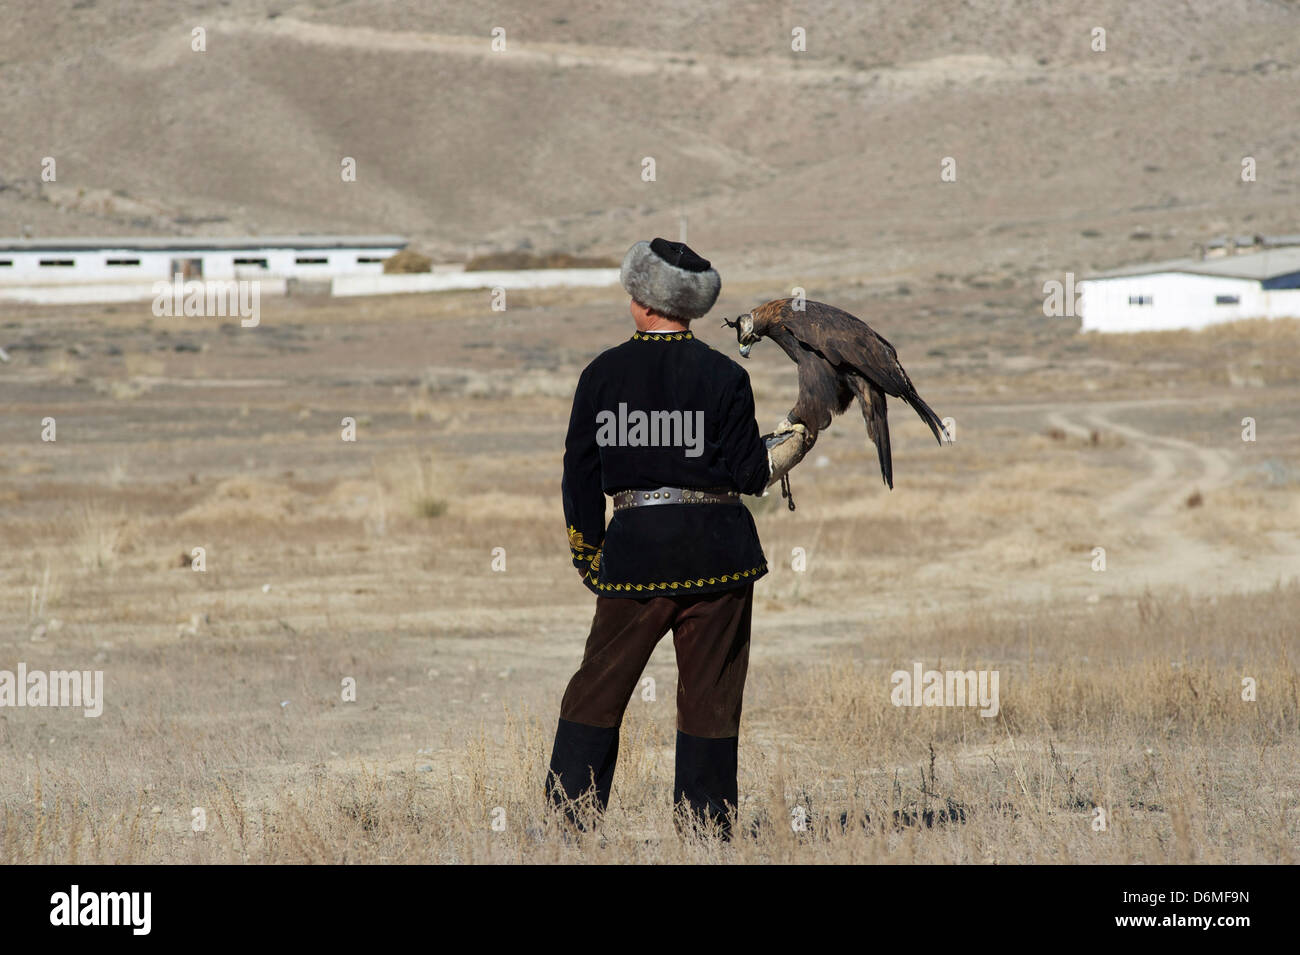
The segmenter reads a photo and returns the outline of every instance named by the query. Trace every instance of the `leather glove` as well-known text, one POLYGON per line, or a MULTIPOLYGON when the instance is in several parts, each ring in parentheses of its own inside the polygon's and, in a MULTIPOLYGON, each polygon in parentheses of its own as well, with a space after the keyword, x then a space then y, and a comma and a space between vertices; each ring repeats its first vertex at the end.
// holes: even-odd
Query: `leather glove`
POLYGON ((792 424, 786 419, 779 424, 774 432, 762 437, 767 448, 770 470, 769 486, 783 480, 796 465, 800 463, 812 446, 813 441, 808 440, 806 428, 803 424, 792 424))

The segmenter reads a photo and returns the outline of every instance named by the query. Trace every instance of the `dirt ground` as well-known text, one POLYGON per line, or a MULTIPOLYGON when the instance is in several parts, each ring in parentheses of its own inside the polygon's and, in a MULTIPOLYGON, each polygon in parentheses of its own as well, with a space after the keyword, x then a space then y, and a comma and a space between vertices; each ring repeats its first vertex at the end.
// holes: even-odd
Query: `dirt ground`
MULTIPOLYGON (((104 715, 63 709, 0 709, 0 858, 4 861, 1296 861, 1300 751, 1300 420, 1300 326, 1288 321, 1101 339, 1025 305, 1021 291, 876 282, 808 288, 809 296, 851 309, 892 340, 923 397, 954 424, 956 442, 940 448, 907 407, 891 402, 896 490, 883 487, 859 417, 839 418, 793 476, 796 512, 774 497, 750 501, 772 570, 758 585, 741 754, 742 819, 759 834, 730 846, 676 837, 670 815, 675 673, 670 640, 661 644, 629 709, 614 802, 601 836, 566 843, 544 817, 538 793, 561 693, 579 658, 594 604, 570 568, 558 491, 564 426, 578 370, 632 331, 621 291, 513 293, 503 314, 480 292, 351 301, 299 298, 266 303, 257 329, 215 319, 153 319, 146 305, 0 311, 5 349, 0 424, 0 668, 103 670, 104 715), (994 668, 1002 673, 1000 715, 891 705, 891 673, 920 661, 928 668, 994 668), (44 418, 55 418, 57 441, 41 441, 44 418), (1258 683, 1257 701, 1241 700, 1245 677, 1258 683), (356 419, 356 442, 341 439, 345 417, 356 419)), ((765 428, 794 403, 795 369, 767 342, 746 361, 765 428)), ((720 321, 785 290, 733 283, 697 335, 735 357, 734 335, 720 321)))

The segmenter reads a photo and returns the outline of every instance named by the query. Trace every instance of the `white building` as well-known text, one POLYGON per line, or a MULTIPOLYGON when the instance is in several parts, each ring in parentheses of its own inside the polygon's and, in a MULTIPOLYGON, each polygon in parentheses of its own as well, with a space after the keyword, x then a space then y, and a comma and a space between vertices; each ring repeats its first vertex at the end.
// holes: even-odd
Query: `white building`
POLYGON ((126 300, 152 297, 153 284, 181 275, 184 280, 217 281, 262 279, 270 290, 299 282, 328 283, 337 276, 382 275, 383 261, 405 247, 408 240, 396 235, 328 236, 260 236, 240 238, 101 238, 0 240, 0 299, 34 302, 89 302, 126 300))
POLYGON ((1260 251, 1240 252, 1238 243, 1229 239, 1225 254, 1215 255, 1212 247, 1206 255, 1107 271, 1079 282, 1082 331, 1125 332, 1201 328, 1212 324, 1252 318, 1300 317, 1300 245, 1282 245, 1262 239, 1252 245, 1260 251))

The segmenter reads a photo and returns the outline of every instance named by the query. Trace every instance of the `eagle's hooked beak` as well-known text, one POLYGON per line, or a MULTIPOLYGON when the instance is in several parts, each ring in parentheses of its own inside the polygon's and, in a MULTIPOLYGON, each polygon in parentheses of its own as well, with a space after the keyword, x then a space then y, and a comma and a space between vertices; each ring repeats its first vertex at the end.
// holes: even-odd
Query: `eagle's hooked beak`
POLYGON ((737 329, 737 337, 741 356, 747 358, 753 346, 761 336, 754 334, 753 318, 750 312, 737 317, 734 321, 723 320, 726 327, 733 327, 737 329))

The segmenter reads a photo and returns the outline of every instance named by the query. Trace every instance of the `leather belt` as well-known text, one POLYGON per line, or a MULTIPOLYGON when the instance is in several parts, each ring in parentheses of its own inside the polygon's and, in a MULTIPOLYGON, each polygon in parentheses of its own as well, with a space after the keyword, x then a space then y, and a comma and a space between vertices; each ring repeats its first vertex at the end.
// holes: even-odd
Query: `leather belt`
POLYGON ((686 488, 661 487, 656 489, 640 489, 620 491, 613 495, 614 510, 621 510, 632 507, 668 504, 712 504, 717 503, 740 504, 740 493, 732 491, 710 491, 686 488))

